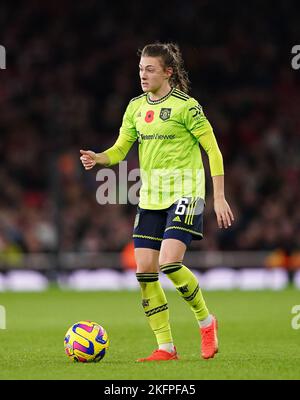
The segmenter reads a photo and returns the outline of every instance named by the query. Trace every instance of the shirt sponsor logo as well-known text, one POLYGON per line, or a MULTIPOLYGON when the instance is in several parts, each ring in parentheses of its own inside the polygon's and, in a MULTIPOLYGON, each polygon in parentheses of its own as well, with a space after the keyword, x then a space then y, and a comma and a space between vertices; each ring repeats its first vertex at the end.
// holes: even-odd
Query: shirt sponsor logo
POLYGON ((170 134, 166 135, 160 134, 156 134, 146 135, 139 132, 138 133, 138 141, 140 144, 142 140, 172 140, 176 138, 175 134, 170 134))

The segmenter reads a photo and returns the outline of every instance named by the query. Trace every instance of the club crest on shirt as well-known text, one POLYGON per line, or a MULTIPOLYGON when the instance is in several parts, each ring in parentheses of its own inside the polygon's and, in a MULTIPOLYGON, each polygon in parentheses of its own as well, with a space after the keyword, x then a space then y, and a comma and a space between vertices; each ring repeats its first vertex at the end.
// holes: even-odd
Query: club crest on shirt
POLYGON ((171 112, 171 108, 161 108, 161 109, 159 117, 164 121, 170 118, 171 112))

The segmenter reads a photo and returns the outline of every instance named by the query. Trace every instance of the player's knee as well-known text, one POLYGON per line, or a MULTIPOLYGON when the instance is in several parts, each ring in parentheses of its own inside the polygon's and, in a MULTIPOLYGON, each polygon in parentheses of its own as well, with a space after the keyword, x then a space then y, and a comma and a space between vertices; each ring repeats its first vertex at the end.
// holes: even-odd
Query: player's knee
POLYGON ((137 263, 137 272, 140 273, 149 273, 158 272, 158 266, 155 265, 148 262, 139 262, 141 263, 137 263))
POLYGON ((186 247, 185 243, 175 239, 165 239, 162 244, 159 256, 159 265, 162 266, 162 265, 171 263, 176 262, 180 262, 183 260, 186 249, 186 247))
POLYGON ((158 262, 157 258, 150 257, 146 255, 136 255, 135 258, 136 259, 137 271, 139 273, 149 273, 158 272, 159 268, 158 262))
POLYGON ((181 252, 178 252, 166 251, 166 248, 165 251, 162 252, 159 257, 159 265, 160 267, 166 264, 182 262, 183 258, 183 256, 181 252))

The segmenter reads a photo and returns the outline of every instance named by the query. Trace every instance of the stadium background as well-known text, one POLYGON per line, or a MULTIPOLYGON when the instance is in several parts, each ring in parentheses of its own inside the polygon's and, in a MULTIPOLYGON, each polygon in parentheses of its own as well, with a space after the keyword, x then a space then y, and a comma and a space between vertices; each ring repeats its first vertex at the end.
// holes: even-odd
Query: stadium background
MULTIPOLYGON (((218 230, 212 205, 211 184, 207 169, 207 204, 205 218, 205 241, 192 243, 188 260, 192 268, 225 267, 253 267, 274 266, 294 271, 300 267, 300 188, 299 128, 300 124, 299 95, 300 73, 291 68, 291 50, 299 37, 299 25, 292 1, 275 3, 253 1, 238 7, 235 3, 217 4, 206 1, 172 2, 172 6, 162 4, 156 9, 135 1, 114 6, 111 2, 90 0, 75 5, 70 1, 42 3, 32 0, 27 2, 1 3, 0 39, 7 52, 7 70, 1 70, 0 169, 1 194, 0 203, 0 269, 28 269, 41 270, 53 280, 59 270, 83 268, 124 268, 132 266, 130 242, 136 206, 130 205, 99 205, 96 201, 96 171, 85 173, 79 161, 79 148, 87 148, 99 152, 114 144, 124 111, 129 99, 140 93, 137 50, 146 43, 156 41, 176 41, 181 47, 192 86, 191 94, 199 100, 213 126, 224 157, 226 172, 226 195, 236 216, 236 224, 227 231, 218 230)), ((138 167, 136 144, 127 157, 129 170, 138 167)))
MULTIPOLYGON (((254 0, 249 2, 178 1, 154 3, 87 0, 83 2, 29 0, 9 2, 0 3, 0 44, 6 48, 6 68, 0 74, 0 379, 113 379, 300 379, 299 341, 300 235, 299 189, 300 70, 291 69, 292 47, 300 43, 300 28, 296 1, 275 2, 254 0), (130 242, 136 207, 132 205, 99 205, 96 201, 96 171, 84 172, 79 160, 79 148, 89 148, 100 152, 114 143, 128 99, 140 94, 137 49, 156 40, 177 42, 181 48, 192 85, 191 94, 199 100, 213 126, 224 157, 226 178, 226 196, 236 216, 236 223, 228 230, 218 230, 212 203, 212 187, 207 168, 207 205, 205 213, 205 240, 192 243, 185 260, 198 276, 210 309, 218 316, 220 347, 219 355, 209 363, 199 359, 199 337, 194 320, 182 301, 164 278, 175 342, 181 357, 180 362, 170 365, 136 365, 135 359, 153 350, 155 343, 144 316, 138 291, 136 282, 130 242), (97 321, 107 329, 111 342, 109 353, 99 365, 69 365, 63 350, 63 337, 69 326, 82 318, 97 321)), ((127 158, 129 170, 138 167, 136 145, 127 158)))

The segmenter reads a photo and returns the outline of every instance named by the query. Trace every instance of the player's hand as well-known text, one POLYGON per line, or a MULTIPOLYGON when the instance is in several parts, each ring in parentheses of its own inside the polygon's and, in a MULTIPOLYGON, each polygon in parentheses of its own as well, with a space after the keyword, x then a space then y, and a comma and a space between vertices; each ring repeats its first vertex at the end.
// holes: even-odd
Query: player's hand
POLYGON ((234 221, 234 217, 229 205, 226 200, 225 198, 218 198, 214 199, 214 208, 217 218, 217 220, 219 228, 223 228, 224 227, 226 229, 231 226, 232 222, 234 221))
POLYGON ((89 151, 84 150, 80 150, 81 155, 80 159, 85 169, 85 170, 89 170, 93 168, 96 164, 96 153, 92 151, 88 150, 89 151))

